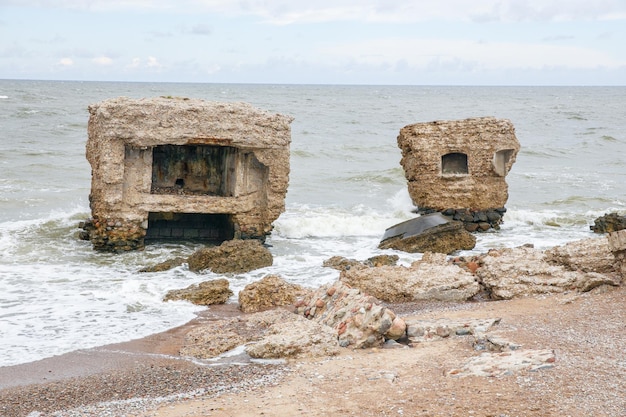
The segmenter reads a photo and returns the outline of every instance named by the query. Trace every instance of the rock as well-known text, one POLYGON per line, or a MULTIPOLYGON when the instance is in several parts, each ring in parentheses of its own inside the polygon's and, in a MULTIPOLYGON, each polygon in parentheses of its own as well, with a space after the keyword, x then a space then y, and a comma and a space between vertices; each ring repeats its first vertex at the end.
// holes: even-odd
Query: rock
POLYGON ((396 320, 396 315, 389 309, 380 305, 378 300, 344 284, 340 281, 323 286, 305 297, 296 304, 296 312, 309 319, 332 328, 340 346, 344 347, 363 348, 381 346, 386 339, 397 339, 404 335, 405 326, 403 320, 396 320), (321 308, 316 307, 318 300, 322 300, 325 305, 321 308))
POLYGON ((184 342, 179 352, 181 356, 195 357, 202 359, 209 359, 231 350, 245 343, 245 339, 233 330, 226 328, 233 325, 231 321, 223 320, 222 321, 212 322, 206 325, 194 328, 186 334, 184 342))
POLYGON ((609 249, 610 249, 616 261, 615 265, 620 274, 622 279, 626 279, 626 228, 618 231, 609 233, 608 236, 609 249))
POLYGON ((246 313, 256 312, 279 306, 284 306, 292 304, 307 291, 299 285, 289 283, 277 275, 267 275, 259 281, 249 284, 242 290, 239 293, 238 297, 240 310, 246 313))
POLYGON ((626 216, 615 213, 609 213, 595 219, 594 221, 594 225, 589 228, 596 233, 607 233, 614 232, 619 230, 626 229, 626 216))
POLYGON ((382 249, 395 249, 411 253, 420 252, 437 252, 449 254, 457 250, 469 250, 474 248, 477 239, 464 228, 463 223, 451 219, 439 213, 432 213, 409 220, 387 229, 378 247, 382 249))
POLYGON ((458 267, 447 262, 445 255, 428 253, 423 256, 421 261, 414 262, 410 267, 400 266, 386 266, 375 268, 344 270, 339 277, 342 282, 360 290, 386 302, 407 302, 421 300, 461 301, 470 299, 480 291, 480 287, 472 274, 458 267))
POLYGON ((395 340, 399 339, 404 336, 405 336, 406 332, 406 324, 404 320, 397 316, 393 319, 391 326, 387 332, 384 334, 387 339, 395 340))
POLYGON ((399 259, 399 255, 388 255, 384 254, 368 258, 365 264, 372 267, 378 267, 388 265, 395 265, 399 259))
POLYGON ((214 280, 202 282, 198 284, 194 284, 184 289, 174 290, 169 291, 164 298, 164 301, 185 300, 198 305, 224 304, 233 294, 229 287, 229 281, 223 278, 214 280))
POLYGON ((323 266, 332 268, 338 270, 344 270, 356 267, 360 268, 366 266, 361 262, 354 259, 349 259, 344 257, 338 256, 333 256, 323 262, 323 266))
POLYGON ((388 255, 384 254, 371 257, 364 261, 360 261, 339 256, 334 256, 323 262, 323 267, 328 267, 342 271, 343 270, 354 268, 375 267, 386 265, 395 265, 399 259, 399 256, 395 255, 388 255))
POLYGON ((438 319, 430 320, 413 318, 406 321, 407 328, 406 333, 410 340, 414 342, 424 342, 440 340, 441 338, 453 336, 477 335, 485 333, 492 327, 500 322, 500 318, 474 319, 470 318, 464 319, 438 319))
POLYGON ((253 358, 262 358, 266 359, 299 357, 332 356, 338 353, 338 347, 336 337, 331 329, 292 313, 283 309, 275 309, 226 320, 210 321, 197 326, 187 333, 179 354, 186 356, 191 356, 203 359, 212 358, 240 346, 245 345, 245 352, 253 358))
POLYGON ((602 237, 586 239, 570 242, 569 243, 551 248, 545 251, 545 260, 551 264, 560 265, 571 271, 594 272, 604 274, 615 274, 618 272, 615 264, 615 259, 610 249, 608 238, 602 237))
POLYGON ((279 321, 269 327, 265 336, 260 340, 247 344, 245 350, 252 358, 263 359, 292 358, 306 356, 310 357, 333 356, 339 353, 336 335, 331 328, 297 315, 293 314, 288 319, 279 321))
POLYGON ((220 246, 202 248, 197 251, 188 258, 189 269, 195 272, 199 272, 205 270, 210 270, 215 273, 242 273, 272 265, 273 259, 271 252, 257 240, 253 239, 249 240, 234 240, 223 242, 220 246))
POLYGON ((181 257, 176 257, 176 258, 165 261, 150 267, 145 267, 139 270, 139 272, 160 272, 172 269, 181 265, 186 262, 186 259, 181 257))
MULTIPOLYGON (((595 272, 586 272, 582 270, 571 270, 562 265, 548 262, 544 253, 536 249, 527 247, 519 247, 497 250, 492 250, 482 258, 483 265, 477 270, 476 274, 492 299, 508 299, 540 294, 560 293, 573 290, 583 292, 588 291, 601 285, 619 285, 620 279, 616 274, 603 274, 595 272)), ((554 256, 549 256, 548 259, 555 260, 554 256)))

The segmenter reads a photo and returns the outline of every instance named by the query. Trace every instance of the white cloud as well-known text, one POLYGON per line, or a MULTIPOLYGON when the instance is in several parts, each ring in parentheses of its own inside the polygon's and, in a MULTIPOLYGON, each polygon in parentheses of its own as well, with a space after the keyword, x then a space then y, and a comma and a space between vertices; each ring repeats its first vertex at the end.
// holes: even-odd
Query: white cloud
POLYGON ((117 11, 130 10, 147 12, 154 11, 166 11, 170 13, 210 13, 234 16, 243 15, 257 16, 268 22, 280 24, 304 22, 339 21, 366 21, 415 22, 433 20, 456 21, 523 21, 538 20, 543 21, 566 20, 619 20, 626 19, 626 1, 620 0, 455 0, 421 1, 391 0, 317 0, 313 2, 309 0, 246 0, 242 1, 222 0, 59 0, 52 2, 45 0, 3 0, 5 4, 27 7, 63 8, 96 11, 117 11))
POLYGON ((98 65, 104 66, 108 66, 112 64, 114 60, 109 57, 105 56, 100 56, 98 57, 94 58, 93 57, 92 62, 98 65))
POLYGON ((576 69, 607 68, 618 68, 626 65, 626 59, 616 60, 603 52, 581 47, 527 43, 485 42, 476 42, 465 40, 419 39, 388 38, 364 42, 336 43, 321 48, 319 52, 329 62, 333 62, 339 66, 349 64, 376 66, 396 66, 400 61, 413 68, 425 68, 451 64, 483 70, 493 70, 522 68, 529 69, 538 69, 560 67, 576 69))
POLYGON ((58 61, 58 65, 64 67, 69 67, 74 65, 74 61, 70 58, 66 58, 63 58, 58 61))
POLYGON ((159 62, 157 58, 150 55, 146 60, 142 60, 142 59, 138 57, 134 57, 128 65, 126 65, 125 69, 130 70, 145 68, 159 69, 164 66, 159 62))

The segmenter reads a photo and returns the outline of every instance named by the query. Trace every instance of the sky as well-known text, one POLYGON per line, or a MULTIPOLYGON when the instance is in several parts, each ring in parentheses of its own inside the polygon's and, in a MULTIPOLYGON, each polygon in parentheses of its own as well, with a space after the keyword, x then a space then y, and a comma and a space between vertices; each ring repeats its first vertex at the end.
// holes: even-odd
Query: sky
POLYGON ((626 0, 232 0, 0 0, 0 79, 173 82, 409 85, 626 85, 626 0))

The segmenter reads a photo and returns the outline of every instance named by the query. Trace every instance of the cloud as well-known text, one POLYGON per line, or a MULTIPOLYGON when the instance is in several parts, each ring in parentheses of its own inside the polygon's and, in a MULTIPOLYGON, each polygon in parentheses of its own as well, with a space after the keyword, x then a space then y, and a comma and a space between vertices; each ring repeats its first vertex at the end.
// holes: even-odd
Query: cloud
POLYGON ((74 65, 74 63, 73 59, 69 58, 65 57, 67 58, 63 58, 58 61, 58 65, 64 67, 70 67, 74 65))
POLYGON ((150 55, 145 61, 138 57, 134 57, 129 64, 124 67, 128 70, 131 70, 145 68, 159 69, 164 66, 159 62, 157 58, 150 55))
POLYGON ((411 68, 448 67, 455 66, 461 69, 491 70, 524 69, 538 69, 559 67, 576 69, 605 68, 617 68, 626 65, 626 60, 616 60, 601 51, 580 47, 534 43, 490 42, 476 42, 467 40, 387 38, 362 42, 340 42, 326 45, 318 51, 329 62, 334 62, 337 66, 357 64, 380 67, 384 66, 393 67, 402 61, 411 68))
POLYGON ((317 0, 313 3, 309 0, 244 0, 240 1, 224 0, 59 0, 52 2, 45 0, 3 0, 5 4, 23 7, 39 7, 73 9, 110 12, 115 11, 165 12, 180 14, 208 13, 232 16, 256 16, 269 23, 280 24, 311 22, 344 21, 396 22, 443 21, 471 21, 478 22, 493 21, 508 22, 531 21, 590 20, 626 20, 626 2, 622 0, 468 0, 441 0, 434 2, 395 0, 317 0))
POLYGON ((92 59, 92 62, 98 65, 103 66, 108 66, 112 64, 114 60, 109 57, 105 56, 100 56, 92 59))

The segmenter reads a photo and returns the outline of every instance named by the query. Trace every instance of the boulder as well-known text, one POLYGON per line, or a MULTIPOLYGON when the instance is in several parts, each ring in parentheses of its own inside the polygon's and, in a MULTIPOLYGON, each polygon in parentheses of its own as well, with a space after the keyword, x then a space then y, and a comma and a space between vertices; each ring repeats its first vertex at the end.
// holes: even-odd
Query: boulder
POLYGON ((240 291, 238 297, 240 310, 246 313, 256 312, 276 307, 289 305, 294 303, 298 297, 303 296, 306 290, 301 286, 287 282, 279 276, 275 275, 268 275, 258 281, 250 284, 240 291))
POLYGON ((268 311, 256 313, 230 319, 206 322, 194 328, 187 333, 179 354, 204 359, 212 358, 244 344, 246 353, 252 357, 268 359, 301 357, 332 356, 338 353, 337 339, 332 329, 283 309, 277 309, 268 311))
POLYGON ((340 276, 341 282, 372 295, 385 302, 406 302, 422 300, 461 301, 470 299, 480 291, 480 287, 473 274, 447 262, 445 255, 441 254, 426 253, 421 260, 413 263, 410 267, 400 266, 385 266, 374 268, 344 270, 340 276))
POLYGON ((462 222, 452 220, 440 213, 431 213, 404 222, 387 229, 378 247, 382 249, 395 249, 411 253, 436 252, 448 254, 458 250, 469 250, 474 248, 477 239, 466 230, 462 222))
POLYGON ((608 233, 618 231, 626 228, 626 216, 615 213, 609 213, 595 219, 594 221, 594 225, 589 228, 596 233, 608 233))
POLYGON ((335 332, 329 327, 295 314, 289 313, 289 316, 277 321, 268 327, 266 333, 262 339, 247 344, 245 348, 246 353, 253 358, 260 359, 295 358, 305 356, 309 357, 332 356, 339 354, 339 348, 335 332))
POLYGON ((607 237, 603 236, 570 242, 569 243, 551 248, 545 251, 545 260, 552 264, 560 265, 568 270, 586 272, 595 272, 605 274, 614 274, 618 273, 615 263, 615 258, 611 252, 607 237))
POLYGON ((229 287, 229 281, 223 278, 214 280, 202 282, 198 284, 194 284, 184 289, 172 290, 168 292, 164 298, 164 301, 177 300, 185 300, 198 305, 224 304, 233 294, 229 287))
POLYGON ((181 265, 186 262, 186 259, 181 257, 177 257, 157 264, 150 267, 145 267, 139 270, 139 272, 160 272, 172 269, 181 265))
POLYGON ((608 238, 609 248, 614 256, 616 262, 615 266, 618 271, 623 279, 626 279, 626 228, 618 231, 609 233, 608 238))
POLYGON ((560 293, 567 291, 576 291, 585 292, 601 285, 619 285, 620 278, 613 274, 604 274, 596 272, 586 272, 582 270, 571 270, 562 265, 548 262, 542 251, 529 247, 519 247, 496 250, 490 250, 488 254, 482 258, 482 266, 476 270, 476 274, 492 299, 508 299, 541 294, 560 293))
POLYGON ((215 273, 242 273, 272 265, 273 259, 271 252, 259 241, 255 239, 248 240, 232 240, 223 242, 220 246, 202 248, 197 251, 188 258, 189 269, 195 272, 199 272, 205 270, 210 270, 215 273))
POLYGON ((296 303, 296 313, 333 329, 340 346, 345 347, 363 348, 381 346, 388 339, 399 339, 405 334, 406 324, 389 309, 381 305, 377 299, 364 293, 341 282, 337 281, 319 288, 296 303))
POLYGON ((209 359, 231 350, 245 343, 247 340, 236 332, 237 324, 239 324, 236 319, 231 320, 222 320, 208 323, 204 325, 194 328, 185 335, 185 339, 179 353, 181 356, 192 357, 203 359, 209 359))
POLYGON ((323 267, 329 267, 340 271, 353 268, 372 267, 376 267, 386 265, 395 265, 400 258, 396 255, 388 255, 384 254, 371 257, 364 261, 360 261, 339 256, 334 256, 323 262, 323 267))

